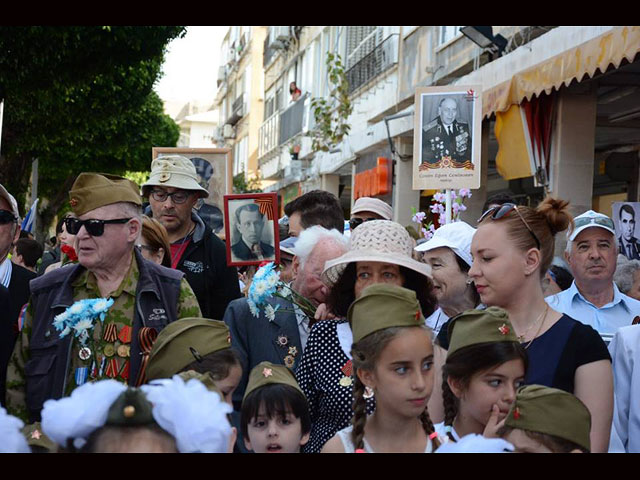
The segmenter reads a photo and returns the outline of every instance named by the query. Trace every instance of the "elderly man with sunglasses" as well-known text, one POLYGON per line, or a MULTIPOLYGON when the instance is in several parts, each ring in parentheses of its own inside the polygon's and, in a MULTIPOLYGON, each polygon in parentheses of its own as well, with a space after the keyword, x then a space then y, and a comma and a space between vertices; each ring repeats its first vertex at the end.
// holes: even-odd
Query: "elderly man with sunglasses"
POLYGON ((552 296, 547 297, 546 300, 552 308, 593 327, 608 341, 619 328, 634 323, 634 318, 640 320, 640 302, 620 292, 613 280, 618 252, 613 220, 605 215, 590 210, 574 218, 574 227, 568 233, 565 257, 575 280, 569 289, 552 296))
POLYGON ((141 230, 141 200, 137 184, 123 178, 105 174, 81 173, 70 190, 70 203, 76 218, 66 218, 66 229, 76 236, 78 264, 70 264, 31 281, 31 298, 26 311, 26 316, 7 370, 7 408, 13 414, 29 422, 39 421, 43 404, 47 399, 67 396, 77 387, 89 381, 110 378, 134 386, 143 380, 145 352, 150 348, 157 333, 170 323, 180 318, 202 316, 196 297, 181 272, 163 267, 144 259, 135 247, 141 230), (59 315, 80 300, 101 298, 114 300, 103 319, 97 320, 87 317, 92 322, 87 337, 64 333, 58 326, 59 315))
POLYGON ((182 271, 195 293, 204 317, 221 320, 229 303, 233 300, 241 297, 240 286, 236 267, 227 267, 225 243, 208 228, 195 209, 199 199, 209 197, 209 192, 198 183, 198 175, 194 165, 188 158, 177 155, 169 155, 153 159, 150 178, 142 187, 143 195, 149 199, 150 206, 145 213, 159 221, 166 228, 171 246, 172 267, 182 271))

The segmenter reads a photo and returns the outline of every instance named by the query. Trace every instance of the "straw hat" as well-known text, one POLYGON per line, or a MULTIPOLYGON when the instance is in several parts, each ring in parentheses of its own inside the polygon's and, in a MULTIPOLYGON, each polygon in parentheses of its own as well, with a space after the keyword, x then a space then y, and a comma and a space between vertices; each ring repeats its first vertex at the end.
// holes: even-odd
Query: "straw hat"
POLYGON ((381 262, 393 264, 410 269, 431 279, 431 269, 429 265, 417 261, 412 258, 412 253, 414 246, 411 238, 403 226, 396 222, 384 220, 373 220, 362 224, 350 234, 350 250, 342 256, 326 262, 322 276, 324 282, 331 285, 337 282, 347 265, 354 262, 381 262))

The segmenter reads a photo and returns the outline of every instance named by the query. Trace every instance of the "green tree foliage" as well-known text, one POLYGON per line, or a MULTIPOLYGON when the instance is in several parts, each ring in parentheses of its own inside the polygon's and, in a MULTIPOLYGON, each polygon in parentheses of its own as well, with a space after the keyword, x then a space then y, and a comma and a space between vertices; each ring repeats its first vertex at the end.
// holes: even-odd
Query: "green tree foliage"
POLYGON ((233 177, 233 194, 252 193, 262 193, 261 182, 259 176, 254 176, 247 179, 244 172, 241 172, 233 177))
POLYGON ((70 26, 40 27, 0 27, 0 96, 6 100, 2 137, 2 156, 0 160, 0 181, 23 203, 28 184, 32 159, 39 158, 38 196, 44 200, 41 225, 47 225, 68 199, 68 191, 79 172, 92 171, 122 174, 128 171, 143 171, 149 168, 152 146, 176 146, 180 128, 163 111, 162 102, 152 88, 159 76, 167 44, 173 39, 185 35, 185 27, 70 26))

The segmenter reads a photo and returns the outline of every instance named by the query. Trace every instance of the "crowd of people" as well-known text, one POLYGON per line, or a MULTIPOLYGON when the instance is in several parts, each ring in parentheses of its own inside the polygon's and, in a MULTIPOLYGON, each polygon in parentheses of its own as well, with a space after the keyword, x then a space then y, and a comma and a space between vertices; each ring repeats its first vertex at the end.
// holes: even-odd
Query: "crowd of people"
POLYGON ((255 269, 241 272, 227 264, 227 246, 197 213, 198 200, 209 195, 189 158, 168 156, 152 160, 149 180, 140 186, 122 176, 81 172, 69 192, 70 211, 57 222, 55 245, 45 253, 39 243, 20 232, 20 216, 15 198, 0 184, 0 452, 330 453, 435 452, 640 452, 639 409, 633 398, 640 387, 635 361, 640 353, 640 261, 618 257, 620 246, 611 217, 591 210, 573 217, 567 201, 548 197, 535 208, 517 204, 507 196, 491 197, 475 225, 460 221, 440 226, 429 240, 415 241, 408 229, 393 220, 393 208, 378 198, 362 197, 353 204, 346 233, 343 207, 333 194, 315 189, 284 205, 278 274, 295 296, 273 295, 259 311, 247 296, 255 269), (555 255, 558 235, 565 235, 566 248, 562 256, 555 255), (311 311, 293 299, 302 297, 311 311))

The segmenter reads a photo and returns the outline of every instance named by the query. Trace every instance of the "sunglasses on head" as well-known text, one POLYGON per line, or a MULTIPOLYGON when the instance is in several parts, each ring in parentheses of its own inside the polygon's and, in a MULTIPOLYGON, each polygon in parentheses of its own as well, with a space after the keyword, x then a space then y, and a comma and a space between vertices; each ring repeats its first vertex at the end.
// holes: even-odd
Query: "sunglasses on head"
POLYGON ((494 206, 482 214, 477 223, 480 223, 486 218, 490 215, 492 220, 498 220, 503 218, 513 210, 514 210, 522 221, 529 232, 534 239, 539 250, 541 249, 541 244, 538 238, 528 224, 522 215, 519 211, 516 204, 511 203, 506 203, 506 204, 494 206))
POLYGON ((65 218, 65 224, 68 234, 77 235, 83 224, 88 234, 95 237, 100 236, 104 233, 104 228, 105 224, 124 224, 131 220, 131 218, 124 218, 109 220, 100 220, 96 219, 80 220, 76 218, 65 218))
POLYGON ((5 210, 0 210, 0 224, 4 224, 13 223, 17 221, 17 219, 13 214, 12 212, 5 210))
POLYGON ((582 217, 574 219, 574 230, 582 227, 589 224, 593 224, 602 226, 610 229, 615 231, 614 221, 607 217, 582 217))

